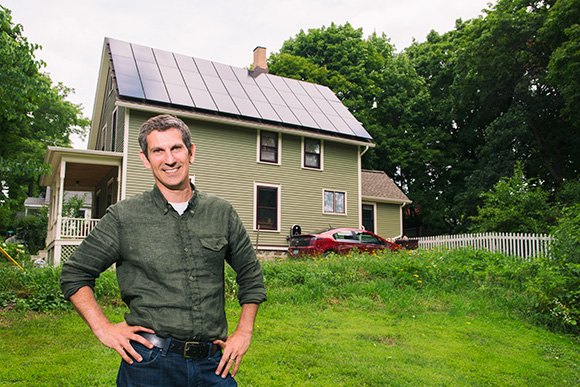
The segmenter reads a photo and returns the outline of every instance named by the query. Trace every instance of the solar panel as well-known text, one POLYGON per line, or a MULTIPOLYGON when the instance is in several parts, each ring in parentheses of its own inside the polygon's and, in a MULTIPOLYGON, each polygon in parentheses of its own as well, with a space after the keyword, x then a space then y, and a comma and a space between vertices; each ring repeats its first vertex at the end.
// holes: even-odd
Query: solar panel
POLYGON ((171 102, 179 105, 186 106, 195 107, 189 92, 185 86, 181 86, 172 84, 166 84, 167 89, 171 102))
POLYGON ((145 96, 141 82, 138 77, 122 74, 116 74, 116 79, 120 95, 136 98, 145 98, 145 96))
POLYGON ((159 66, 170 67, 176 69, 178 68, 176 61, 172 53, 167 51, 157 49, 153 49, 153 52, 157 62, 159 66))
POLYGON ((156 61, 151 48, 135 44, 132 44, 133 51, 135 59, 138 61, 140 61, 152 63, 156 63, 156 61))
POLYGON ((364 139, 372 139, 368 133, 328 87, 299 80, 281 77, 265 73, 258 73, 245 69, 120 41, 112 39, 107 39, 120 95, 129 97, 174 104, 271 122, 297 126, 364 139))
POLYGON ((188 88, 189 92, 194 102, 194 106, 200 108, 208 110, 217 111, 218 109, 213 99, 210 94, 207 90, 201 90, 192 88, 188 88))

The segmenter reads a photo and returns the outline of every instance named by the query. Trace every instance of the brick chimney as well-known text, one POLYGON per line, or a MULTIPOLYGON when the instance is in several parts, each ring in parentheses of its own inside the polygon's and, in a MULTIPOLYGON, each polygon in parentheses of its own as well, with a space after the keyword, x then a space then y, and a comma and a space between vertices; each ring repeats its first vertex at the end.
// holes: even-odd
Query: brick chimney
POLYGON ((268 73, 268 69, 266 57, 266 48, 264 47, 259 46, 255 48, 253 52, 254 54, 253 71, 259 74, 260 73, 268 73))

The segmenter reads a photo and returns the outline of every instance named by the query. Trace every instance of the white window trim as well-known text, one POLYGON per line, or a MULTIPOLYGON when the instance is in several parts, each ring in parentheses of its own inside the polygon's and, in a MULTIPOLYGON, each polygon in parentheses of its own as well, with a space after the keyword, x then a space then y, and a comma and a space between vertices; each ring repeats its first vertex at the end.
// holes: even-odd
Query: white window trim
POLYGON ((258 231, 257 222, 258 224, 257 213, 257 206, 258 196, 258 187, 277 188, 277 221, 276 230, 268 230, 260 229, 260 232, 280 233, 281 227, 281 185, 277 184, 263 183, 254 181, 254 192, 253 215, 253 231, 258 231))
POLYGON ((276 165, 280 166, 281 164, 282 152, 282 146, 281 142, 282 134, 279 132, 265 130, 266 132, 270 132, 277 133, 278 136, 277 161, 276 163, 263 161, 260 159, 261 151, 261 134, 262 130, 257 130, 257 148, 256 159, 257 163, 269 165, 276 165))
POLYGON ((324 169, 324 140, 320 139, 312 138, 307 138, 310 139, 316 140, 320 141, 320 168, 316 168, 310 167, 305 165, 305 143, 306 137, 302 137, 301 146, 301 165, 302 169, 317 171, 323 171, 324 169))
POLYGON ((371 205, 373 208, 373 223, 374 231, 373 231, 376 235, 377 227, 377 203, 373 202, 362 202, 361 205, 361 229, 364 229, 362 222, 363 214, 363 205, 371 205))
POLYGON ((347 216, 348 214, 348 209, 347 202, 348 196, 347 191, 336 189, 323 188, 322 191, 322 214, 327 215, 343 216, 347 216), (344 194, 344 213, 332 212, 326 212, 325 209, 325 205, 324 201, 325 193, 326 191, 333 192, 339 192, 344 194))

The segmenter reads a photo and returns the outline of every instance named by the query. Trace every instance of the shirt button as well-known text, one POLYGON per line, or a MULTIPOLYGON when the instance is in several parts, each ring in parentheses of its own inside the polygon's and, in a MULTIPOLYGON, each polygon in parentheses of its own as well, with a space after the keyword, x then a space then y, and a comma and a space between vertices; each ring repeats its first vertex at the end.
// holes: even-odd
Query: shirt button
POLYGON ((195 306, 194 305, 193 310, 197 310, 197 306, 195 306))
POLYGON ((192 277, 191 275, 189 278, 190 281, 193 281, 194 279, 193 275, 192 277))
POLYGON ((184 248, 184 251, 187 252, 188 252, 188 248, 184 248))

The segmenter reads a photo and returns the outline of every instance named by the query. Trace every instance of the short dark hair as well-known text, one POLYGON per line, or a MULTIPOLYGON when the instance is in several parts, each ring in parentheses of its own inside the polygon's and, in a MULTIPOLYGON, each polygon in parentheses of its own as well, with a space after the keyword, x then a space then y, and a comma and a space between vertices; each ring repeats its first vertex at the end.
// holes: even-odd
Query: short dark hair
POLYGON ((175 116, 169 115, 159 115, 149 119, 144 123, 141 126, 139 130, 138 140, 142 151, 148 159, 148 151, 147 136, 154 131, 165 131, 171 129, 178 129, 181 133, 183 141, 189 152, 192 144, 190 130, 186 124, 180 119, 175 116))

